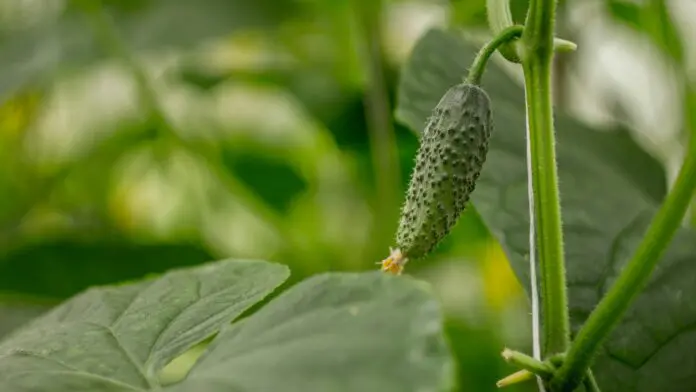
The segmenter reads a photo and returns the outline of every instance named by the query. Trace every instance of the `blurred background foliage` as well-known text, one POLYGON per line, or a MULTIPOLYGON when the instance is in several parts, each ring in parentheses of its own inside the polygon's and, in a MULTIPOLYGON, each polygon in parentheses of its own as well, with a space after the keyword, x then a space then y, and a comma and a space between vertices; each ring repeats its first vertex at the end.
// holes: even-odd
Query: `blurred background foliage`
MULTIPOLYGON (((289 264, 294 282, 321 271, 374 269, 392 245, 398 214, 417 147, 417 138, 391 116, 400 66, 422 32, 433 26, 455 26, 485 37, 486 29, 485 0, 253 0, 102 0, 6 0, 0 3, 0 335, 88 286, 131 280, 176 267, 229 257, 266 259, 289 264)), ((688 22, 696 7, 691 1, 566 0, 560 2, 558 35, 579 43, 578 53, 557 57, 555 88, 557 106, 592 124, 626 124, 644 148, 664 163, 670 182, 681 160, 682 148, 680 87, 689 74, 675 71, 675 63, 693 69, 695 28, 688 22)), ((407 272, 432 283, 446 310, 448 335, 459 364, 459 390, 495 391, 495 381, 511 371, 498 356, 505 345, 524 350, 530 345, 529 305, 501 250, 473 211, 469 211, 434 256, 408 265, 407 272)), ((515 20, 523 21, 526 1, 511 0, 515 20)), ((167 377, 178 378, 187 366, 174 363, 167 377)))

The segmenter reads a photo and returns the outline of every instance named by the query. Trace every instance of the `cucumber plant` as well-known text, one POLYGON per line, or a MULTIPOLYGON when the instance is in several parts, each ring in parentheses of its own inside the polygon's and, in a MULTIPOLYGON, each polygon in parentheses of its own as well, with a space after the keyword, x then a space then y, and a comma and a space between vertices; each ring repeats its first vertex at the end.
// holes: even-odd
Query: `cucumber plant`
MULTIPOLYGON (((656 294, 654 289, 674 282, 672 290, 681 293, 694 274, 685 274, 684 282, 665 281, 668 271, 676 272, 675 250, 667 254, 669 264, 653 280, 650 294, 641 295, 676 234, 678 248, 685 246, 681 235, 693 240, 694 234, 679 228, 696 185, 696 137, 690 137, 685 158, 676 181, 668 194, 645 204, 639 190, 647 188, 635 179, 620 179, 637 191, 627 199, 617 199, 616 207, 631 205, 632 217, 620 218, 621 224, 606 230, 616 239, 607 238, 612 250, 606 266, 598 271, 589 271, 593 262, 566 252, 565 234, 573 241, 589 236, 591 231, 576 233, 573 228, 588 226, 588 220, 572 214, 562 220, 557 158, 557 149, 588 149, 588 142, 602 154, 614 154, 606 146, 608 138, 592 136, 593 141, 581 142, 583 136, 576 136, 577 147, 555 142, 556 135, 572 125, 564 120, 561 129, 555 129, 551 92, 552 62, 555 52, 573 50, 574 44, 554 37, 556 4, 554 0, 530 0, 524 25, 515 27, 510 16, 508 0, 487 1, 491 29, 496 38, 483 48, 473 61, 467 81, 480 79, 492 51, 499 50, 505 59, 520 65, 524 74, 525 99, 513 102, 525 108, 526 136, 519 123, 513 125, 520 134, 500 136, 497 147, 494 133, 490 147, 509 155, 509 140, 526 140, 525 156, 528 180, 529 250, 516 259, 510 258, 519 276, 533 280, 525 282, 532 297, 533 311, 538 300, 540 306, 533 321, 542 330, 535 334, 534 357, 510 350, 504 350, 504 358, 520 367, 520 371, 501 381, 500 386, 537 378, 540 388, 552 391, 597 390, 605 384, 605 390, 652 390, 659 387, 680 388, 684 380, 693 378, 696 371, 687 361, 683 369, 667 368, 693 350, 692 342, 681 350, 671 346, 675 339, 693 341, 685 336, 693 324, 689 315, 696 313, 676 296, 667 297, 656 294), (646 323, 647 309, 668 314, 674 320, 668 328, 658 322, 646 323), (599 365, 607 365, 607 353, 621 366, 589 368, 599 356, 599 365), (625 239, 630 237, 632 257, 622 256, 625 239), (566 256, 571 260, 572 281, 567 279, 566 256), (579 285, 599 279, 598 290, 579 285), (647 337, 654 340, 653 348, 642 348, 647 337), (645 383, 631 379, 630 372, 636 372, 645 383), (650 374, 658 365, 663 374, 650 374), (539 299, 536 294, 537 283, 540 288, 539 299), (578 275, 591 278, 576 280, 578 275), (637 317, 643 325, 636 327, 637 317)), ((403 74, 397 116, 417 131, 427 106, 423 97, 430 94, 429 103, 463 78, 461 65, 469 66, 459 53, 461 35, 428 33, 416 47, 403 74), (432 83, 433 75, 442 74, 445 67, 450 75, 435 78, 447 83, 432 83)), ((581 175, 570 180, 588 179, 583 184, 594 191, 578 192, 588 195, 587 205, 600 206, 601 183, 612 186, 610 172, 593 176, 595 163, 590 159, 572 159, 566 153, 566 162, 578 165, 570 170, 581 175)), ((498 183, 503 183, 501 169, 520 171, 515 167, 489 159, 481 174, 488 184, 479 199, 480 183, 472 196, 477 207, 492 204, 488 199, 506 198, 508 185, 493 193, 498 183), (487 176, 487 165, 496 165, 487 176)), ((509 229, 507 221, 520 219, 504 217, 488 208, 481 214, 493 229, 509 229)), ((409 219, 409 208, 404 208, 402 219, 408 222, 441 218, 438 210, 422 209, 419 219, 409 219)), ((696 133, 693 121, 693 93, 691 87, 686 94, 688 126, 696 133)), ((383 270, 400 272, 393 262, 407 255, 395 251, 383 263, 383 270)), ((510 106, 496 106, 496 94, 491 94, 492 111, 503 109, 512 117, 510 106)), ((625 168, 615 157, 608 157, 602 164, 625 168)), ((422 146, 429 145, 429 122, 423 134, 422 146)), ((430 250, 441 237, 433 235, 426 244, 430 250)), ((456 177, 449 175, 447 189, 456 187, 456 177)), ((425 192, 443 190, 443 185, 438 183, 425 192)), ((603 220, 611 209, 603 215, 592 212, 591 216, 603 220)), ((637 158, 639 152, 621 152, 637 158)), ((608 222, 596 222, 593 227, 600 227, 608 222)), ((568 242, 574 250, 579 246, 568 242)))
MULTIPOLYGON (((696 185, 696 139, 689 142, 689 150, 674 188, 666 197, 639 183, 643 178, 626 179, 627 163, 605 157, 626 155, 650 168, 649 158, 627 141, 621 151, 606 147, 614 141, 555 115, 561 126, 555 128, 550 94, 551 61, 555 51, 573 49, 573 43, 553 37, 555 1, 531 0, 525 25, 513 25, 506 0, 487 0, 494 38, 463 65, 459 60, 467 49, 460 35, 445 32, 428 33, 416 48, 403 78, 398 117, 424 133, 391 255, 381 264, 384 271, 400 274, 407 260, 425 257, 450 231, 471 199, 499 239, 507 236, 512 265, 523 278, 532 278, 528 286, 534 303, 536 259, 539 259, 543 330, 533 356, 506 349, 502 356, 522 370, 500 381, 499 387, 535 379, 548 391, 573 391, 582 385, 587 391, 684 390, 684 380, 693 380, 693 317, 696 313, 688 299, 696 295, 692 268, 696 234, 678 227, 696 185), (496 70, 488 59, 498 50, 510 62, 519 63, 525 74, 525 100, 515 100, 482 82, 484 71, 496 70), (587 214, 564 214, 562 222, 558 174, 570 173, 564 186, 576 186, 581 198, 593 208, 587 214), (589 232, 611 231, 601 244, 612 250, 607 264, 595 269, 597 253, 581 253, 576 242, 589 232), (527 218, 511 212, 521 201, 510 191, 520 171, 530 175, 527 218), (677 245, 651 287, 653 299, 640 294, 676 232, 677 245), (419 82, 408 67, 423 59, 438 62, 425 83, 419 82), (531 224, 529 249, 520 246, 519 228, 531 224), (623 270, 618 267, 626 247, 638 249, 623 270), (595 159, 568 153, 569 148, 596 152, 595 159), (529 149, 517 148, 526 139, 520 125, 527 123, 529 149), (495 123, 496 112, 516 121, 495 123), (627 216, 608 216, 607 211, 629 210, 627 216), (633 303, 635 306, 624 324, 620 319, 633 303), (438 53, 423 55, 421 49, 440 48, 438 53), (424 94, 411 94, 414 80, 424 94), (599 222, 588 226, 586 215, 599 222)), ((453 365, 442 332, 439 305, 419 281, 380 273, 331 273, 313 277, 288 289, 251 315, 250 309, 263 301, 289 277, 285 266, 256 260, 225 260, 195 268, 178 269, 157 277, 84 291, 0 341, 0 391, 452 391, 453 365), (182 380, 162 381, 161 370, 178 356, 207 341, 211 342, 182 380)), ((137 81, 144 106, 173 144, 181 142, 161 109, 149 80, 117 34, 103 18, 97 2, 82 2, 102 44, 122 60, 137 81)), ((696 109, 696 95, 690 88, 686 99, 692 113, 696 109)))

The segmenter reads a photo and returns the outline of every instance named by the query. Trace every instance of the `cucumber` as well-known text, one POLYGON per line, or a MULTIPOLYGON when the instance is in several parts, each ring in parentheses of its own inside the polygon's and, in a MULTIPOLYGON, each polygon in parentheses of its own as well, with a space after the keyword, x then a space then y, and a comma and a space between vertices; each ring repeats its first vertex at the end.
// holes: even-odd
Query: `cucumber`
POLYGON ((489 96, 480 86, 464 83, 450 88, 435 107, 423 133, 402 211, 396 238, 397 248, 391 249, 390 256, 381 262, 383 271, 400 274, 405 263, 410 259, 417 259, 425 256, 432 251, 451 230, 464 210, 485 162, 490 136, 493 128, 489 96))

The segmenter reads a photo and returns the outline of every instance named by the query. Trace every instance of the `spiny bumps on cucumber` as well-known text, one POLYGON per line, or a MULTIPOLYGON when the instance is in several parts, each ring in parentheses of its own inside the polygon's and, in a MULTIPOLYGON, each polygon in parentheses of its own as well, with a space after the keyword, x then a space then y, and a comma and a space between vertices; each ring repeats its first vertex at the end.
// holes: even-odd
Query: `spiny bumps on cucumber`
POLYGON ((492 131, 492 121, 489 96, 477 85, 463 83, 450 88, 435 107, 423 133, 402 212, 396 239, 397 249, 392 249, 389 257, 382 261, 382 270, 399 275, 408 259, 416 259, 427 255, 450 231, 462 213, 478 178, 487 155, 489 139, 492 131))

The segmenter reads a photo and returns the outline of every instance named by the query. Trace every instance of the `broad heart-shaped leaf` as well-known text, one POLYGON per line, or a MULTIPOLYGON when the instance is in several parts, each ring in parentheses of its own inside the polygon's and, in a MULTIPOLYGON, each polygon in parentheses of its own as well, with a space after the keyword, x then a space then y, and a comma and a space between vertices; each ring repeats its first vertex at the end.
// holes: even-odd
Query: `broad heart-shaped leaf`
POLYGON ((172 387, 172 391, 181 392, 275 391, 294 392, 367 392, 450 391, 453 373, 450 354, 443 340, 441 315, 438 303, 421 284, 410 278, 389 276, 378 272, 317 275, 299 284, 283 294, 249 318, 222 331, 183 382, 172 387))
MULTIPOLYGON (((573 330, 577 331, 631 256, 664 194, 665 177, 660 165, 640 149, 624 131, 604 132, 591 129, 558 112, 555 119, 570 303, 573 330)), ((677 235, 664 259, 655 272, 648 286, 637 299, 623 321, 611 335, 595 362, 594 368, 603 391, 618 392, 668 390, 692 391, 696 382, 696 287, 696 232, 683 228, 677 235)), ((484 86, 491 98, 495 125, 488 157, 472 200, 483 221, 504 247, 515 271, 523 284, 528 287, 528 205, 525 151, 524 95, 521 88, 492 63, 484 75, 484 86)), ((456 32, 431 30, 416 45, 403 73, 398 98, 397 118, 419 133, 431 111, 448 87, 461 81, 477 50, 456 32)))
POLYGON ((288 277, 289 273, 286 267, 261 261, 243 261, 225 260, 194 268, 174 270, 160 277, 127 285, 100 287, 87 290, 16 332, 0 343, 0 390, 14 392, 48 390, 53 391, 130 391, 156 389, 156 373, 177 355, 215 333, 222 326, 265 297, 288 277))
MULTIPOLYGON (((293 13, 298 8, 294 0, 257 0, 252 2, 244 0, 160 0, 126 1, 115 0, 108 2, 108 10, 127 45, 134 50, 189 47, 207 38, 225 35, 239 28, 273 26, 293 13)), ((39 23, 24 29, 9 29, 3 34, 0 29, 0 69, 4 69, 0 77, 0 101, 7 94, 28 83, 36 84, 49 80, 55 73, 63 68, 88 63, 108 52, 95 41, 94 34, 77 4, 94 2, 94 0, 73 1, 56 20, 39 23)))

